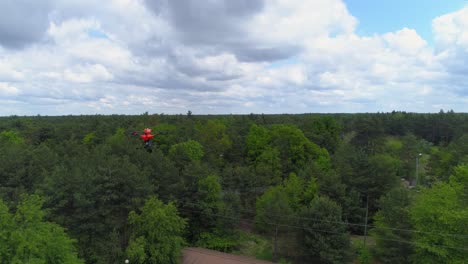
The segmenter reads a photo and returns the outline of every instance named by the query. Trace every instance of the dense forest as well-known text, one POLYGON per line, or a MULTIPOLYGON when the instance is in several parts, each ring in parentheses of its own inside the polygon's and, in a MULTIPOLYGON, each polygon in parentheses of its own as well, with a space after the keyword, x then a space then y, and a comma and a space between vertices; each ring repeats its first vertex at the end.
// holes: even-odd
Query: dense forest
POLYGON ((196 246, 286 263, 467 263, 468 253, 468 114, 441 111, 437 114, 420 114, 401 112, 365 114, 241 115, 194 116, 190 111, 185 115, 144 114, 136 116, 119 115, 71 116, 0 117, 0 263, 123 263, 126 258, 132 263, 179 263, 181 249, 187 246, 196 246), (152 153, 145 150, 140 139, 132 136, 132 131, 140 131, 148 126, 155 134, 152 153))

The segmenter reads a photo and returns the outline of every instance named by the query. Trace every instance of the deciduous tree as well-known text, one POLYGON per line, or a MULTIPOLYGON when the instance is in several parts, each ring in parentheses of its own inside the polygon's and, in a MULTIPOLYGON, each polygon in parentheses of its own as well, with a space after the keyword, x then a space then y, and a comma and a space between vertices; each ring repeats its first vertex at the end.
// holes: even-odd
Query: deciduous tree
POLYGON ((44 201, 38 196, 32 195, 30 196, 24 196, 22 201, 19 204, 14 215, 10 214, 5 204, 0 199, 0 262, 16 264, 25 263, 35 263, 39 264, 46 263, 62 263, 79 264, 84 262, 78 258, 74 244, 75 241, 69 238, 62 227, 54 223, 48 222, 44 220, 45 212, 41 209, 44 201))
POLYGON ((346 230, 346 225, 342 223, 341 212, 341 207, 337 204, 326 197, 317 197, 308 206, 303 209, 300 215, 305 220, 300 220, 303 228, 299 234, 300 245, 302 245, 302 252, 309 262, 331 263, 345 263, 350 260, 350 238, 346 230))
POLYGON ((132 211, 129 216, 129 222, 132 228, 132 235, 126 252, 131 264, 134 263, 174 264, 179 263, 182 249, 184 242, 183 235, 185 231, 186 224, 186 220, 180 217, 175 206, 171 203, 166 205, 156 198, 152 197, 147 200, 139 213, 132 211))

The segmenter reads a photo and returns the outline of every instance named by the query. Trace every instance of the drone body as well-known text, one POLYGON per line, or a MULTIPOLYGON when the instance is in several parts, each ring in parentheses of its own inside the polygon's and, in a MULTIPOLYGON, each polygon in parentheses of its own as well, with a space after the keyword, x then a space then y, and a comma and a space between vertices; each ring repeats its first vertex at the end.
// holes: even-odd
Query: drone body
POLYGON ((149 128, 145 128, 142 134, 138 134, 140 133, 134 131, 134 132, 130 133, 134 136, 136 136, 140 135, 140 137, 143 141, 144 143, 144 147, 148 152, 152 152, 151 146, 152 148, 152 144, 151 140, 153 139, 154 135, 150 133, 153 131, 149 128))

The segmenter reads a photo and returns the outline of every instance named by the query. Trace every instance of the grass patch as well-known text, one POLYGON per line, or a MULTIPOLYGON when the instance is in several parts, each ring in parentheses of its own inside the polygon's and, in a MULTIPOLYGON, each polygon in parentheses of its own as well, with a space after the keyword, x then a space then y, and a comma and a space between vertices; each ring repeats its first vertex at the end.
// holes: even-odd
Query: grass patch
POLYGON ((232 235, 225 234, 221 234, 214 232, 216 233, 202 233, 200 237, 199 241, 196 242, 196 246, 210 249, 214 250, 228 253, 232 252, 235 248, 239 247, 240 243, 239 239, 238 239, 237 235, 231 234, 232 235))
MULTIPOLYGON (((365 238, 363 237, 365 236, 351 235, 351 245, 354 246, 358 246, 362 244, 363 244, 365 238)), ((376 245, 375 239, 369 235, 368 235, 366 239, 366 244, 370 247, 372 247, 376 245)))
POLYGON ((243 231, 239 231, 240 235, 240 245, 238 250, 233 252, 235 254, 254 257, 258 259, 266 260, 271 261, 273 257, 272 246, 272 241, 268 238, 263 237, 263 236, 243 231))

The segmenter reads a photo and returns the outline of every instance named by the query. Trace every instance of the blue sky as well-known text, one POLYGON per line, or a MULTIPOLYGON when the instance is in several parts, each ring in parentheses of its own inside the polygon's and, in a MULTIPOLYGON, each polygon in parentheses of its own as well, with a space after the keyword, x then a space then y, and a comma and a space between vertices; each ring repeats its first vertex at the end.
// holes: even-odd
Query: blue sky
POLYGON ((253 0, 113 0, 103 1, 81 0, 42 0, 38 1, 0 1, 0 115, 132 114, 149 113, 183 114, 190 110, 195 114, 349 112, 389 112, 393 110, 412 112, 437 112, 441 109, 468 112, 468 9, 464 0, 253 0))
POLYGON ((359 20, 357 33, 365 35, 371 35, 375 33, 385 33, 395 31, 405 27, 415 29, 427 42, 432 43, 432 20, 436 17, 441 15, 459 10, 467 4, 467 1, 461 0, 344 0, 351 14, 359 20))

